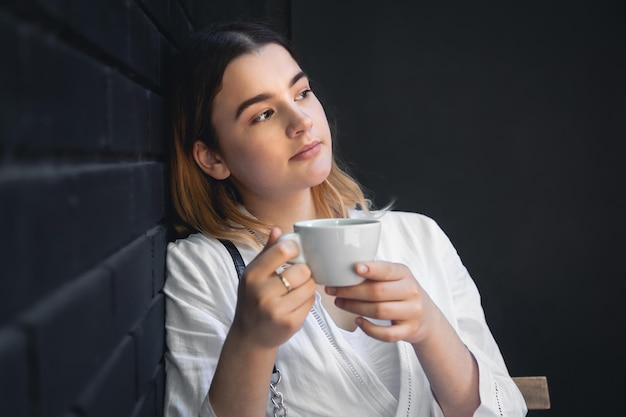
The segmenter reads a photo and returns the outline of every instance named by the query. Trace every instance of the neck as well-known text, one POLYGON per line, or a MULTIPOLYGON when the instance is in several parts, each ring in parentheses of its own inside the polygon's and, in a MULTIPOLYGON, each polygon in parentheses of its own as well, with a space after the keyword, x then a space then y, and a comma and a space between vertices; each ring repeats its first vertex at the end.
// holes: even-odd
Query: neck
POLYGON ((297 195, 285 196, 279 198, 265 199, 256 199, 252 201, 244 201, 244 205, 249 212, 254 216, 280 228, 283 233, 292 232, 294 223, 298 221, 307 220, 316 218, 316 212, 311 191, 310 189, 297 195))

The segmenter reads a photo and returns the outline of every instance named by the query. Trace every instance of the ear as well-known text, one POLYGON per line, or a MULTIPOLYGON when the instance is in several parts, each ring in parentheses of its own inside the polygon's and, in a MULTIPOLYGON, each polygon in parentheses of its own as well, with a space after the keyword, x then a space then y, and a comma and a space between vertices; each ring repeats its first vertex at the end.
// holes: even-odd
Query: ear
POLYGON ((196 163, 203 172, 217 180, 224 180, 230 176, 230 171, 220 155, 215 151, 210 149, 204 142, 197 140, 193 146, 193 156, 196 163))

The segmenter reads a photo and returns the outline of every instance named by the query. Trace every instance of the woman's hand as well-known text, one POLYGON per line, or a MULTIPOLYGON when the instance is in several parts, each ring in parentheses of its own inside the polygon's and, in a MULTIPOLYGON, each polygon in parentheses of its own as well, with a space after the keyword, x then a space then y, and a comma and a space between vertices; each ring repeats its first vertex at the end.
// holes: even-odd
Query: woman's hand
POLYGON ((216 415, 230 416, 264 415, 267 404, 269 388, 268 383, 279 345, 289 339, 302 325, 315 299, 316 285, 312 279, 310 269, 304 265, 294 265, 280 273, 288 283, 290 291, 281 281, 275 271, 299 252, 297 246, 291 241, 277 242, 281 230, 276 228, 271 231, 267 246, 247 267, 240 281, 234 321, 226 338, 209 392, 209 398, 216 415), (245 393, 245 401, 241 401, 241 392, 245 393))
POLYGON ((248 266, 243 275, 239 286, 237 307, 231 331, 235 331, 248 343, 267 348, 277 347, 291 337, 302 325, 315 300, 316 286, 312 278, 310 269, 305 264, 298 264, 288 267, 281 274, 289 285, 289 292, 275 271, 298 254, 297 245, 290 241, 277 242, 281 234, 280 229, 274 228, 271 232, 266 247, 248 266))
POLYGON ((363 317, 356 318, 357 323, 365 333, 374 338, 389 342, 403 340, 413 344, 419 344, 438 326, 443 315, 405 265, 381 261, 361 263, 355 265, 355 272, 366 279, 362 284, 348 287, 326 287, 326 293, 336 296, 335 303, 338 307, 363 317), (364 317, 391 321, 391 326, 376 325, 364 317))
POLYGON ((435 397, 446 416, 471 416, 480 404, 478 389, 478 366, 475 360, 444 315, 415 279, 409 269, 403 265, 380 261, 356 264, 355 272, 366 279, 363 283, 350 287, 327 287, 325 292, 336 296, 335 302, 338 307, 361 316, 391 321, 391 326, 379 326, 362 317, 357 318, 357 324, 371 337, 384 341, 397 341, 402 340, 410 342, 426 374, 435 397))

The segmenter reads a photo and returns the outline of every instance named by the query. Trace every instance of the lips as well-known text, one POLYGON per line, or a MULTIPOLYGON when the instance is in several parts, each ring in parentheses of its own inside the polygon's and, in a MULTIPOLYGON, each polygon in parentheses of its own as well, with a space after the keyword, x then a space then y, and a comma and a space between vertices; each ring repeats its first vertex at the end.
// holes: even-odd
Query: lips
POLYGON ((319 152, 319 148, 321 144, 320 140, 315 142, 309 143, 302 146, 295 155, 291 157, 291 160, 296 160, 307 159, 315 155, 319 152))

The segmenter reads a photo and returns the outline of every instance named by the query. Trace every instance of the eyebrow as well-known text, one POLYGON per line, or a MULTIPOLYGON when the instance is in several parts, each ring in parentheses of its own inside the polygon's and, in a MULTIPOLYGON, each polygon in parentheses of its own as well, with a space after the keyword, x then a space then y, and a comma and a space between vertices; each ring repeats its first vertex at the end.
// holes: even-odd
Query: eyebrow
MULTIPOLYGON (((238 119, 241 114, 249 107, 254 104, 262 101, 270 99, 273 95, 268 93, 262 93, 253 97, 242 102, 238 107, 236 113, 236 119, 238 119)), ((300 71, 291 79, 289 83, 289 87, 293 87, 301 78, 308 77, 304 71, 300 71)))

